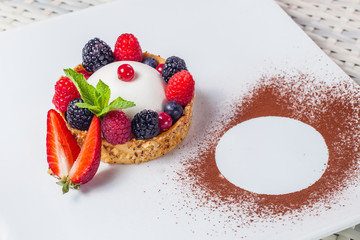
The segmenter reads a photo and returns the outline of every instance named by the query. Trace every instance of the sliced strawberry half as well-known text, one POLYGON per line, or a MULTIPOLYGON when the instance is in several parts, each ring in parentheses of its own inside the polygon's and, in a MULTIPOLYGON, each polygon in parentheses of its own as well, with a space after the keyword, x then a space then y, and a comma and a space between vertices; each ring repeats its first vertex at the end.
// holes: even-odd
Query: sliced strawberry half
POLYGON ((93 178, 97 171, 100 163, 101 151, 101 142, 100 119, 96 116, 94 116, 84 141, 81 150, 75 138, 68 129, 62 116, 56 110, 49 110, 47 120, 47 160, 51 171, 61 180, 57 183, 63 186, 63 193, 69 192, 69 188, 79 189, 80 184, 85 184, 93 178))
POLYGON ((72 183, 79 184, 85 184, 93 178, 97 171, 100 163, 101 153, 101 138, 100 123, 100 119, 96 116, 94 116, 86 136, 79 154, 69 173, 69 178, 72 183))
POLYGON ((66 126, 66 124, 62 116, 56 111, 52 109, 48 111, 47 118, 47 135, 46 139, 47 151, 47 159, 49 167, 54 174, 61 179, 67 177, 72 166, 78 156, 80 152, 80 148, 78 145, 76 140, 66 126))

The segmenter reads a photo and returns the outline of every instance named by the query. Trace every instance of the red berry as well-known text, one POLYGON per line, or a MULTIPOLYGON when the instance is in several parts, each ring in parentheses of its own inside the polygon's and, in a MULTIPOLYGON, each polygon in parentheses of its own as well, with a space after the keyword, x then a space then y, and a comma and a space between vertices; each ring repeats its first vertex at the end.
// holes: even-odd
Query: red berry
POLYGON ((115 61, 122 61, 126 60, 142 62, 142 51, 139 43, 136 37, 132 34, 123 34, 118 37, 118 38, 115 45, 114 53, 115 61))
POLYGON ((69 173, 69 177, 72 183, 79 184, 84 184, 91 180, 95 175, 97 171, 100 164, 101 154, 101 148, 102 144, 100 126, 100 119, 96 116, 94 116, 91 123, 81 148, 81 150, 69 173))
POLYGON ((175 101, 179 103, 180 105, 184 106, 191 102, 191 101, 194 96, 194 91, 195 83, 192 76, 191 75, 188 71, 184 70, 181 70, 183 71, 177 73, 173 76, 170 79, 167 86, 166 85, 165 93, 168 101, 175 101))
POLYGON ((47 153, 47 159, 49 167, 56 176, 60 178, 60 182, 58 183, 63 185, 63 193, 69 192, 69 188, 79 188, 81 184, 85 184, 93 178, 97 171, 100 163, 101 151, 101 141, 100 120, 98 117, 94 116, 81 148, 79 146, 76 139, 68 129, 64 119, 56 110, 51 110, 48 112, 47 123, 47 135, 46 139, 47 153))
POLYGON ((79 147, 75 138, 68 129, 65 121, 63 117, 55 110, 52 109, 48 111, 47 118, 47 134, 46 138, 47 158, 48 163, 49 167, 56 176, 60 178, 67 177, 71 168, 73 165, 80 152, 80 147, 79 147))
POLYGON ((73 83, 70 79, 66 77, 62 77, 56 82, 55 89, 55 93, 52 101, 56 108, 58 110, 61 112, 65 112, 70 101, 76 98, 80 98, 81 97, 77 89, 73 83))
POLYGON ((115 110, 108 113, 107 113, 101 123, 101 130, 104 138, 112 145, 123 144, 130 140, 131 136, 131 122, 130 120, 123 111, 119 110, 115 110))
POLYGON ((169 129, 172 125, 172 120, 171 116, 167 113, 166 112, 162 112, 160 113, 159 114, 159 126, 161 131, 165 131, 169 129))
POLYGON ((83 74, 86 80, 90 77, 91 74, 85 70, 79 70, 76 72, 83 74))
POLYGON ((128 82, 132 80, 134 76, 135 75, 134 70, 132 66, 128 64, 123 64, 119 66, 117 71, 118 75, 118 78, 121 80, 128 82))
POLYGON ((162 74, 164 64, 159 64, 156 68, 157 71, 161 74, 162 74))

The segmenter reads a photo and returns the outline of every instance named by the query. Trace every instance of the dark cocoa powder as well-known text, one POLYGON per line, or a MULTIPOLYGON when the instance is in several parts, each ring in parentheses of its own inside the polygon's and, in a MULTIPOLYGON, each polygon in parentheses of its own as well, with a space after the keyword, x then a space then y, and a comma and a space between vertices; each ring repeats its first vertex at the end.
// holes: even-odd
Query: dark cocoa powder
POLYGON ((303 210, 311 211, 316 206, 330 208, 335 204, 339 203, 336 197, 351 185, 358 184, 360 144, 360 88, 350 80, 343 80, 328 82, 319 81, 313 77, 304 74, 296 76, 278 76, 262 79, 251 89, 247 95, 234 101, 231 112, 218 122, 217 128, 208 133, 212 137, 203 142, 194 156, 184 161, 182 170, 178 170, 176 179, 183 183, 182 187, 192 191, 182 191, 188 197, 193 197, 197 199, 197 208, 207 208, 213 211, 230 213, 227 217, 229 222, 235 220, 241 224, 245 221, 249 223, 270 217, 277 216, 279 220, 284 215, 300 216, 303 210), (277 195, 257 194, 243 189, 234 185, 221 175, 216 165, 215 156, 216 146, 220 139, 230 128, 247 120, 264 116, 278 116, 292 118, 303 122, 313 127, 323 136, 328 148, 329 156, 327 169, 319 180, 309 187, 300 191, 287 194, 277 195))

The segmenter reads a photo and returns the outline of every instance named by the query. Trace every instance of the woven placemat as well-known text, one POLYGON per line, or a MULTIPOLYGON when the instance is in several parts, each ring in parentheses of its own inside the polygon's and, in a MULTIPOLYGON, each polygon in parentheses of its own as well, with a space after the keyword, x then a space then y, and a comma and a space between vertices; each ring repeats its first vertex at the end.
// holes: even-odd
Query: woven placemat
MULTIPOLYGON (((317 44, 320 48, 334 60, 347 74, 360 83, 360 0, 275 0, 293 19, 317 44)), ((113 1, 114 0, 0 0, 0 31, 5 31, 10 29, 54 16, 113 1)), ((352 228, 351 228, 322 239, 325 240, 360 240, 360 233, 352 228)), ((360 224, 355 228, 360 231, 360 224)))
POLYGON ((326 53, 350 76, 360 83, 360 0, 275 0, 293 19, 317 44, 322 50, 326 53))
POLYGON ((112 0, 0 0, 0 31, 3 31, 44 19, 54 16, 71 12, 97 5, 104 3, 114 1, 112 0))
MULTIPOLYGON (((350 76, 360 83, 360 0, 275 0, 302 28, 322 49, 326 53, 350 76)), ((0 3, 0 31, 6 30, 36 21, 42 20, 53 16, 70 12, 107 2, 110 2, 114 0, 2 0, 0 3)))

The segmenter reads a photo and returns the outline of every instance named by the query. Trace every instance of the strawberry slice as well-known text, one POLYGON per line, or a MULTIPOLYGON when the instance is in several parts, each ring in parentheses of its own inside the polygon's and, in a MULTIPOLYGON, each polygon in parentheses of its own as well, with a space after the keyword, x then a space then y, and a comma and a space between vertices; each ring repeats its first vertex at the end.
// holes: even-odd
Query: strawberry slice
POLYGON ((96 116, 94 116, 84 141, 81 150, 76 140, 68 129, 62 116, 56 110, 49 110, 47 120, 47 160, 51 171, 61 180, 56 184, 63 185, 62 189, 63 193, 69 192, 69 188, 78 189, 80 188, 80 184, 85 184, 93 178, 97 171, 100 163, 101 151, 101 142, 100 119, 96 116))
POLYGON ((46 139, 47 153, 47 160, 50 168, 53 173, 61 179, 62 178, 67 177, 72 166, 80 152, 80 148, 78 145, 76 140, 66 126, 66 124, 62 116, 55 110, 52 109, 48 111, 47 118, 47 135, 46 139))
POLYGON ((85 184, 93 178, 97 171, 100 163, 101 151, 101 139, 100 122, 99 118, 95 115, 92 121, 86 136, 80 152, 76 160, 69 173, 69 178, 71 183, 75 183, 75 186, 81 184, 85 184))

